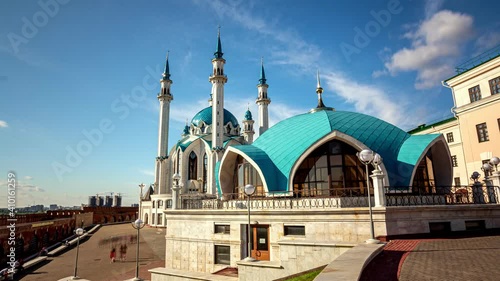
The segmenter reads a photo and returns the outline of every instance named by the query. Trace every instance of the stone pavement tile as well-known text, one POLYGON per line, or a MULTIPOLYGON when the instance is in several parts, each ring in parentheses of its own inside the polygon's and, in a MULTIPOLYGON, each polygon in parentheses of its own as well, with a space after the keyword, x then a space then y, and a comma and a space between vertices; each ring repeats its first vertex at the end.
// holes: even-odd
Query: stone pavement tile
POLYGON ((400 276, 400 281, 430 281, 434 280, 447 281, 465 281, 474 280, 495 281, 500 280, 500 236, 457 239, 436 240, 422 241, 407 257, 402 266, 400 276))

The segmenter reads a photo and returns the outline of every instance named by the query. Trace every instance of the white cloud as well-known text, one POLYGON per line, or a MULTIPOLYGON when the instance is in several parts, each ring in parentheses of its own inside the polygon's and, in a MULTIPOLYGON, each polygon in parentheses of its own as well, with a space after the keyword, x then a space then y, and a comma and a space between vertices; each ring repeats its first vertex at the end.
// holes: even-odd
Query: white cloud
POLYGON ((412 47, 402 49, 393 54, 389 61, 385 63, 385 67, 393 76, 399 72, 412 71, 417 71, 417 78, 415 84, 415 88, 420 89, 425 89, 441 85, 440 81, 453 73, 452 67, 461 53, 461 48, 473 36, 473 18, 468 15, 447 10, 443 10, 435 14, 421 23, 416 29, 405 34, 405 38, 412 40, 412 47))
POLYGON ((331 71, 323 74, 323 81, 325 81, 327 88, 333 91, 346 100, 346 102, 354 104, 356 111, 366 114, 375 116, 390 123, 399 125, 400 126, 406 126, 414 121, 409 121, 408 114, 401 114, 402 111, 405 111, 406 105, 394 98, 389 97, 383 90, 369 84, 363 84, 356 82, 342 74, 331 71))
POLYGON ((31 180, 34 178, 31 176, 26 176, 25 175, 24 180, 31 180))
POLYGON ((0 128, 7 128, 8 127, 8 123, 6 121, 0 120, 0 128))

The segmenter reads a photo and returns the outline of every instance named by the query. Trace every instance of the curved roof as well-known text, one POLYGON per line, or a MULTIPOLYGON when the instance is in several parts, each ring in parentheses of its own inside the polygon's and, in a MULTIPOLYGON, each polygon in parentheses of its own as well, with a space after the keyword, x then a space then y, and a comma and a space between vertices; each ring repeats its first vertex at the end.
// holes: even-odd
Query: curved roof
MULTIPOLYGON (((213 107, 209 106, 198 112, 193 118, 191 122, 191 124, 196 125, 194 126, 199 126, 200 122, 202 121, 207 125, 211 125, 212 123, 212 108, 213 107)), ((230 122, 232 123, 233 127, 237 127, 239 125, 237 120, 232 113, 225 109, 224 110, 224 124, 226 124, 230 122)))
MULTIPOLYGON (((401 166, 415 165, 413 155, 402 158, 412 158, 405 162, 398 160, 398 154, 405 141, 412 136, 395 126, 377 118, 371 116, 353 112, 324 110, 294 116, 282 121, 270 128, 251 145, 245 146, 235 146, 234 148, 251 158, 260 166, 264 167, 263 172, 269 191, 284 191, 288 190, 289 179, 292 168, 299 158, 307 149, 333 131, 338 131, 355 139, 382 156, 384 165, 388 173, 389 181, 391 186, 408 185, 411 177, 411 172, 403 175, 399 173, 401 166), (265 152, 265 157, 261 154, 265 152)), ((438 135, 429 135, 424 138, 411 138, 410 143, 405 144, 405 154, 422 154, 430 141, 440 136, 438 135), (419 145, 420 141, 426 142, 419 145)))

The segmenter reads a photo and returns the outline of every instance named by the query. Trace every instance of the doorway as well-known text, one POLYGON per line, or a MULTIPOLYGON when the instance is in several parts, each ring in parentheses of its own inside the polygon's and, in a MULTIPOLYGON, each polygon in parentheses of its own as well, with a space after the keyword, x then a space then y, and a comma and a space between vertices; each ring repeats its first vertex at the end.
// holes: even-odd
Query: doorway
POLYGON ((269 225, 252 225, 251 228, 251 243, 252 241, 251 250, 251 256, 257 260, 270 260, 269 247, 269 225))

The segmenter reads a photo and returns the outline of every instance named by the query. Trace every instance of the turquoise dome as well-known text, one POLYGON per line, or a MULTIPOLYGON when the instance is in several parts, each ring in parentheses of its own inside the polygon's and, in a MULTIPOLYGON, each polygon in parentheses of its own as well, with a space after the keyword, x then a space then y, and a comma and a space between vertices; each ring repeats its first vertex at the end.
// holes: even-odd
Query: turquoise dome
MULTIPOLYGON (((211 125, 212 123, 212 108, 210 105, 209 107, 205 108, 197 113, 193 118, 191 122, 194 126, 199 126, 201 121, 202 121, 207 125, 211 125)), ((230 122, 235 127, 239 126, 237 119, 236 119, 232 113, 225 109, 224 110, 224 125, 230 122)))
POLYGON ((251 110, 247 110, 245 114, 244 120, 252 120, 252 115, 250 111, 251 110))

